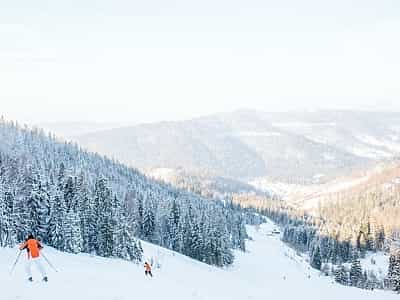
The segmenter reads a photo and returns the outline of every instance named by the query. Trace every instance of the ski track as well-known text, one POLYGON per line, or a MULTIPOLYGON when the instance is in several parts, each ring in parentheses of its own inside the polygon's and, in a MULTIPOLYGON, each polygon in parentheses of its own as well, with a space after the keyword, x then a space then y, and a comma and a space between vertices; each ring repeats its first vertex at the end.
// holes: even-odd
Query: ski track
MULTIPOLYGON (((277 236, 266 236, 275 225, 271 222, 262 225, 258 231, 253 227, 248 227, 252 240, 247 243, 248 250, 245 254, 237 251, 235 263, 232 267, 221 269, 203 264, 179 254, 142 242, 146 257, 158 257, 162 269, 153 268, 155 278, 145 278, 143 266, 116 259, 107 259, 83 254, 77 255, 61 253, 49 248, 44 249, 47 256, 59 270, 57 274, 46 265, 49 275, 49 283, 38 281, 30 283, 26 280, 24 269, 24 255, 11 277, 8 272, 16 257, 17 249, 0 249, 0 300, 113 300, 150 299, 199 300, 203 299, 234 300, 296 299, 319 300, 349 299, 378 300, 400 299, 394 293, 382 291, 368 291, 339 285, 333 282, 332 278, 320 276, 318 272, 309 268, 308 264, 291 249, 282 243, 277 236)), ((38 272, 33 267, 33 276, 38 280, 38 272)))

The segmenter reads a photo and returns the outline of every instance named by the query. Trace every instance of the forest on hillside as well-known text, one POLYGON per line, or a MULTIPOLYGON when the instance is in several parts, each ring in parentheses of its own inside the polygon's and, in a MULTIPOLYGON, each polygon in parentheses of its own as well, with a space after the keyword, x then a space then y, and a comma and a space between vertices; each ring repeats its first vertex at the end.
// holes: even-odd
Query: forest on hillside
POLYGON ((379 288, 400 289, 400 218, 400 186, 397 181, 400 174, 400 167, 394 167, 387 170, 372 181, 367 182, 363 188, 353 188, 346 192, 337 193, 322 201, 316 213, 311 214, 305 210, 295 209, 282 200, 249 195, 236 195, 232 201, 244 207, 250 207, 273 220, 282 227, 282 239, 298 251, 309 255, 310 265, 328 275, 333 275, 338 283, 370 289, 379 288), (390 254, 390 261, 387 276, 382 279, 372 272, 367 272, 361 268, 360 260, 368 253, 380 251, 390 254))
POLYGON ((73 253, 85 252, 107 257, 117 257, 137 261, 141 260, 142 250, 139 238, 179 252, 206 263, 220 266, 229 265, 234 261, 233 249, 245 250, 245 242, 247 235, 245 225, 246 213, 237 206, 222 201, 210 200, 199 196, 150 179, 135 170, 110 159, 85 151, 75 144, 62 142, 38 129, 31 129, 0 119, 0 246, 12 246, 24 240, 29 233, 33 233, 45 243, 57 249, 73 253))

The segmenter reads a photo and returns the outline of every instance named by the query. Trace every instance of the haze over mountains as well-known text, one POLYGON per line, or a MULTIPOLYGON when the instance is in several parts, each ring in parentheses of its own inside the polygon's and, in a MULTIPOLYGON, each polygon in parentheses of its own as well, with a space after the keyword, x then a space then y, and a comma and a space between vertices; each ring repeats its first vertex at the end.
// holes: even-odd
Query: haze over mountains
POLYGON ((116 128, 126 126, 132 126, 132 123, 123 122, 119 123, 115 122, 110 123, 92 122, 43 122, 34 125, 38 127, 55 134, 58 136, 68 139, 75 136, 92 133, 94 132, 116 128))
POLYGON ((123 162, 140 169, 169 168, 175 169, 181 167, 188 171, 205 172, 218 176, 247 180, 258 177, 264 177, 274 180, 294 182, 314 182, 331 178, 357 168, 365 167, 378 160, 394 157, 400 152, 400 113, 353 111, 325 111, 266 113, 246 110, 229 113, 217 114, 191 120, 178 122, 164 122, 126 127, 95 132, 74 137, 79 144, 91 150, 114 157, 123 162))

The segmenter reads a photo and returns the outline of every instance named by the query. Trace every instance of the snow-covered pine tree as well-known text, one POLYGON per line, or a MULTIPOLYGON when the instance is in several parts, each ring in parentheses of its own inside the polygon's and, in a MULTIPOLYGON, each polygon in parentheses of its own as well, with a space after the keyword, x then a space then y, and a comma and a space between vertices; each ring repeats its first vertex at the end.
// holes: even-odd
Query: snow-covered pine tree
POLYGON ((321 270, 322 262, 321 254, 320 251, 320 247, 318 246, 317 245, 313 252, 311 256, 311 260, 310 263, 312 267, 318 270, 321 270))
POLYGON ((359 258, 358 254, 354 254, 354 255, 350 270, 350 284, 353 286, 357 287, 361 287, 362 286, 363 278, 363 272, 359 258))
POLYGON ((79 217, 77 212, 70 210, 71 211, 67 212, 65 223, 65 237, 64 235, 65 243, 65 251, 76 254, 82 251, 82 243, 81 226, 79 217))
POLYGON ((400 250, 393 250, 390 256, 389 263, 388 279, 391 287, 394 291, 400 292, 400 250))
POLYGON ((114 241, 114 223, 112 211, 112 205, 113 197, 110 190, 106 179, 103 177, 98 179, 96 183, 95 198, 96 215, 97 221, 97 226, 96 230, 97 234, 96 242, 97 248, 97 254, 101 256, 108 257, 113 255, 114 241))
POLYGON ((82 251, 88 253, 93 253, 95 250, 95 239, 94 239, 96 227, 96 220, 94 217, 94 213, 93 200, 83 174, 80 174, 81 179, 79 180, 78 191, 78 212, 80 220, 81 227, 82 241, 82 251))
POLYGON ((245 242, 248 237, 245 226, 245 222, 244 222, 242 214, 239 214, 238 218, 237 218, 235 226, 237 229, 237 235, 238 233, 237 240, 237 245, 236 245, 240 250, 245 252, 246 250, 246 244, 245 242))
POLYGON ((349 280, 348 277, 348 273, 346 269, 343 265, 340 265, 335 271, 335 281, 339 283, 340 284, 344 285, 348 285, 349 280))
POLYGON ((145 203, 143 211, 143 221, 142 230, 143 238, 151 242, 155 241, 154 240, 154 236, 156 228, 155 225, 155 215, 153 206, 148 199, 145 203))
POLYGON ((383 226, 381 224, 375 232, 375 239, 374 243, 376 248, 376 250, 381 251, 383 250, 385 242, 385 231, 383 226))
POLYGON ((59 191, 63 191, 64 189, 66 172, 64 163, 62 161, 59 166, 57 177, 57 186, 59 191))
POLYGON ((37 174, 36 178, 32 178, 31 189, 26 201, 28 212, 28 227, 31 233, 35 236, 43 240, 46 240, 48 231, 50 212, 50 203, 49 196, 47 192, 44 188, 39 176, 37 174))
POLYGON ((176 201, 177 200, 173 200, 170 205, 171 206, 168 219, 168 227, 169 231, 168 234, 169 248, 170 248, 175 251, 178 251, 180 245, 179 240, 180 240, 178 232, 179 232, 180 214, 180 210, 179 206, 176 201))
POLYGON ((124 234, 126 219, 123 214, 121 203, 118 198, 114 195, 112 203, 112 215, 113 237, 113 257, 123 257, 128 260, 128 256, 125 245, 127 245, 126 237, 124 234))
POLYGON ((135 240, 133 246, 133 251, 131 255, 130 253, 130 260, 133 260, 138 263, 142 262, 143 258, 143 250, 142 245, 140 240, 135 240))
POLYGON ((135 195, 133 196, 134 208, 134 213, 135 217, 134 218, 134 222, 135 236, 142 238, 143 236, 143 220, 144 208, 142 195, 137 194, 135 193, 131 193, 135 195))
POLYGON ((64 199, 60 193, 56 193, 52 202, 53 202, 50 218, 48 230, 48 240, 49 244, 57 249, 61 250, 65 250, 65 246, 66 246, 65 242, 67 214, 65 205, 64 204, 64 199))
POLYGON ((368 221, 367 226, 367 232, 365 234, 366 250, 369 251, 373 251, 375 248, 375 243, 372 231, 372 229, 370 221, 368 221))
POLYGON ((66 181, 65 185, 63 189, 64 193, 64 202, 68 213, 70 210, 74 210, 75 207, 76 195, 77 190, 76 186, 75 177, 71 176, 69 176, 66 181))
POLYGON ((5 220, 4 222, 6 227, 5 229, 4 246, 6 246, 11 247, 15 245, 17 241, 15 221, 16 217, 14 210, 14 196, 11 191, 5 191, 4 196, 4 201, 5 209, 4 216, 5 220))
POLYGON ((5 194, 1 182, 0 183, 0 247, 4 247, 5 245, 6 237, 8 229, 10 226, 7 221, 8 221, 7 216, 6 205, 4 197, 5 194))

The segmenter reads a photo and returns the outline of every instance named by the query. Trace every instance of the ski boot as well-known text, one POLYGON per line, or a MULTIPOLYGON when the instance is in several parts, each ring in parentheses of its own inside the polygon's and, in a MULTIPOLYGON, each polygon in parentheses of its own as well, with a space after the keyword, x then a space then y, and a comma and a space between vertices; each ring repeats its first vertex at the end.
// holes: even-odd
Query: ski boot
POLYGON ((46 282, 48 282, 48 277, 46 275, 44 278, 43 276, 43 281, 46 282))

